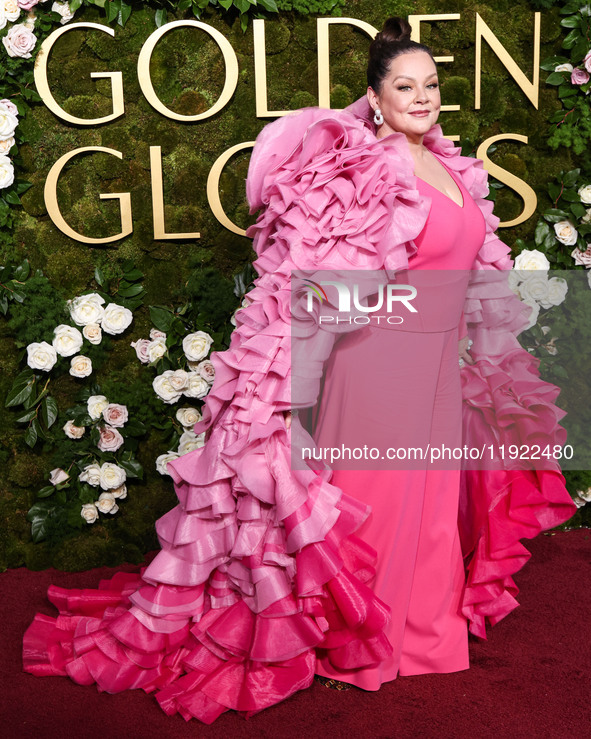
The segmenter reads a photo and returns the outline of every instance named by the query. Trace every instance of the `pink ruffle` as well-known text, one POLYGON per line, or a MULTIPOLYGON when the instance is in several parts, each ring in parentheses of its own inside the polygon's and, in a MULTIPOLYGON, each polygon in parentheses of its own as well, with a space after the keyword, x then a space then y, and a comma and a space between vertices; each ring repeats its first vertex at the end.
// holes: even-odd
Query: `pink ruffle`
MULTIPOLYGON (((61 613, 57 620, 38 615, 24 637, 24 669, 35 674, 67 674, 78 682, 111 692, 132 688, 154 691, 164 711, 210 723, 227 708, 254 713, 311 684, 318 653, 344 671, 379 664, 393 651, 383 632, 390 611, 370 590, 376 553, 354 535, 369 511, 330 483, 331 471, 291 470, 290 439, 282 411, 292 408, 290 331, 301 317, 291 304, 292 270, 404 269, 426 220, 430 203, 416 191, 411 156, 402 133, 377 143, 370 122, 354 116, 367 103, 359 103, 350 113, 310 109, 280 119, 263 130, 254 149, 246 190, 253 210, 264 209, 251 231, 258 256, 255 266, 259 274, 246 306, 238 312, 229 350, 211 356, 217 374, 195 432, 207 431, 205 446, 168 464, 180 503, 156 523, 162 550, 139 577, 124 576, 102 583, 98 591, 62 591, 54 587, 49 594, 61 613)), ((482 634, 485 615, 493 623, 514 607, 512 574, 527 558, 517 540, 566 518, 571 509, 558 473, 469 473, 470 506, 464 498, 461 522, 465 551, 472 554, 464 608, 475 632, 482 634)), ((511 264, 506 246, 492 233, 497 223, 487 200, 486 174, 479 161, 463 157, 435 126, 425 140, 459 175, 486 215, 487 235, 476 265, 483 270, 507 269, 511 264)), ((484 357, 501 357, 524 324, 523 309, 513 301, 503 321, 510 343, 491 348, 489 330, 494 303, 476 278, 467 302, 466 320, 484 357)), ((503 367, 479 361, 467 389, 467 406, 475 413, 504 401, 503 367)), ((301 406, 314 404, 323 366, 335 337, 320 331, 312 337, 301 406)), ((542 401, 547 431, 558 418, 550 389, 542 401)), ((521 397, 535 373, 531 364, 520 364, 521 397)), ((500 403, 510 417, 514 406, 500 403)))

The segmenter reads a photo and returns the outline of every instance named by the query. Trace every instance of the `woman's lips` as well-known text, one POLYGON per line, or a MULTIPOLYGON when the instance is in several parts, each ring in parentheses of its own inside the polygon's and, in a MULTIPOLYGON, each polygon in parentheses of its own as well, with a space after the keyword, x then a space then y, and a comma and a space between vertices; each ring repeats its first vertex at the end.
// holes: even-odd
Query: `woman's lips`
POLYGON ((418 111, 410 112, 410 115, 412 115, 416 117, 425 117, 429 115, 431 111, 426 111, 420 110, 422 111, 418 111))

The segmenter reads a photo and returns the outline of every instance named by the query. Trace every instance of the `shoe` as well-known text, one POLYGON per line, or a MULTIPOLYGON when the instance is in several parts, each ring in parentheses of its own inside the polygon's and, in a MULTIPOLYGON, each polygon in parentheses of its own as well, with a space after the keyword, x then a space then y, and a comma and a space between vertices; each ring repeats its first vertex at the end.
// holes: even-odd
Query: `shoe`
POLYGON ((315 675, 315 679, 324 686, 328 688, 341 691, 345 691, 351 689, 353 686, 349 683, 326 677, 318 675, 315 675))

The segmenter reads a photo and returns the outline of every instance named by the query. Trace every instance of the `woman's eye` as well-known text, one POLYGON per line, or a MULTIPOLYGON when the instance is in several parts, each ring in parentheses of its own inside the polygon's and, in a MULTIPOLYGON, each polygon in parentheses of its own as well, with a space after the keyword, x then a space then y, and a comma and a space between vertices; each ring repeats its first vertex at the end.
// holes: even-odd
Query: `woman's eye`
POLYGON ((398 90, 402 91, 411 89, 409 85, 402 85, 397 87, 398 90))
POLYGON ((439 87, 439 84, 436 82, 428 85, 428 87, 435 89, 435 88, 439 87))

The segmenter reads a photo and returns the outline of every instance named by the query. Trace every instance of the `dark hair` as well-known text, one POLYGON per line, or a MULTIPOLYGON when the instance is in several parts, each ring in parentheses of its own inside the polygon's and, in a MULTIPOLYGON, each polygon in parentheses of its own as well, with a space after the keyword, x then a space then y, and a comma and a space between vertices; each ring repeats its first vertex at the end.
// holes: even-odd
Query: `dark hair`
POLYGON ((384 22, 382 30, 376 36, 370 46, 367 73, 368 85, 378 94, 388 73, 391 61, 401 54, 418 51, 425 51, 433 60, 433 55, 430 49, 425 45, 411 40, 411 27, 407 20, 400 17, 391 17, 384 22))

